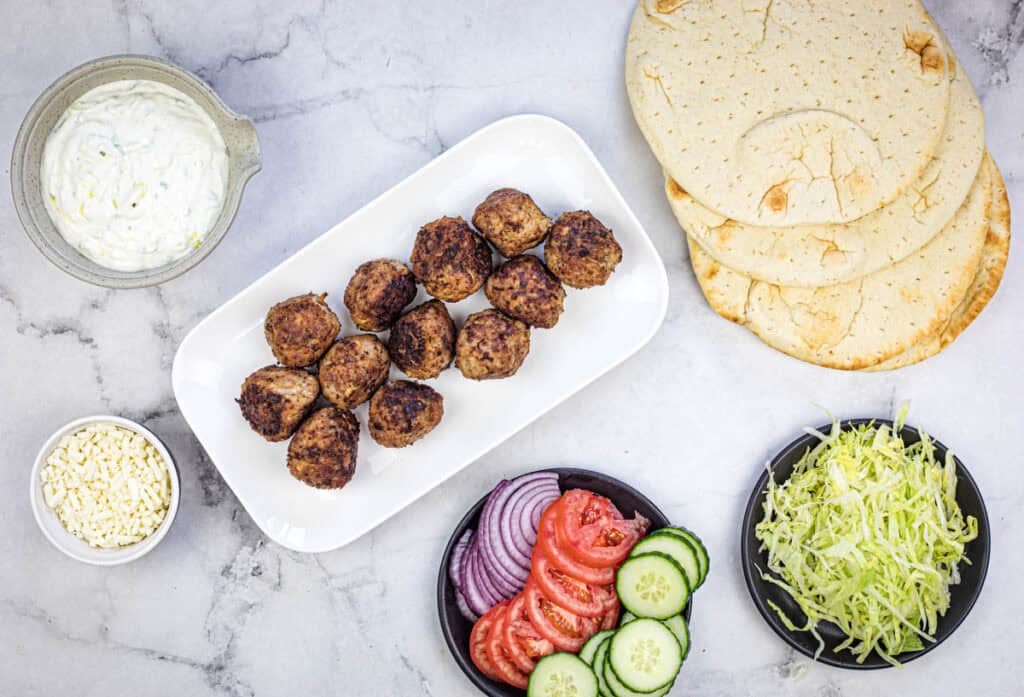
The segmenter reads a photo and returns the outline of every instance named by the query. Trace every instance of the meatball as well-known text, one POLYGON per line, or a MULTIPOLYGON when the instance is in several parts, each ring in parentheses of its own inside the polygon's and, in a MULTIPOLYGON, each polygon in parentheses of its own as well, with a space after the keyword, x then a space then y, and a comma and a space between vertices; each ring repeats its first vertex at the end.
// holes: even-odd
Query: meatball
POLYGON ((480 289, 492 270, 490 247, 462 218, 443 217, 424 226, 417 235, 411 257, 412 270, 418 280, 422 282, 427 292, 438 299, 451 302, 460 301, 480 289))
POLYGON ((240 397, 237 401, 243 416, 248 422, 252 429, 271 442, 282 441, 291 436, 311 409, 319 396, 320 390, 316 376, 299 369, 270 366, 266 366, 249 375, 242 384, 240 397))
POLYGON ((388 352, 384 345, 374 334, 363 334, 339 339, 328 351, 319 364, 319 378, 323 396, 334 405, 344 409, 351 409, 368 400, 372 395, 388 378, 390 360, 388 352))
POLYGON ((476 380, 505 378, 514 375, 523 363, 530 349, 530 329, 525 323, 509 317, 494 309, 488 309, 469 316, 459 333, 456 345, 456 364, 465 377, 476 380))
POLYGON ((407 312, 393 326, 388 343, 388 348, 392 361, 409 377, 420 379, 435 378, 450 365, 453 359, 456 336, 456 329, 445 305, 437 300, 430 300, 407 312))
POLYGON ((577 288, 584 288, 602 285, 607 281, 622 258, 622 250, 611 231, 587 211, 576 211, 562 214, 552 227, 545 248, 545 261, 552 272, 565 284, 577 288))
POLYGON ((359 423, 350 411, 331 406, 327 406, 317 410, 303 423, 289 445, 287 459, 288 469, 294 477, 311 486, 322 489, 340 489, 347 484, 355 473, 358 447, 359 423))
POLYGON ((264 326, 265 337, 279 363, 288 367, 304 367, 314 364, 323 355, 339 332, 341 325, 338 317, 325 302, 326 293, 317 295, 309 294, 293 297, 274 305, 268 312, 264 326))
POLYGON ((510 258, 520 254, 542 242, 551 225, 551 220, 542 212, 529 195, 512 188, 503 188, 493 192, 476 208, 472 220, 474 226, 505 256, 510 258))
POLYGON ((391 448, 405 447, 422 438, 435 428, 441 420, 444 412, 442 396, 429 386, 411 381, 400 380, 388 382, 376 392, 370 401, 368 423, 371 437, 380 445, 391 448))
POLYGON ((506 262, 493 273, 485 285, 485 294, 494 307, 513 318, 535 327, 550 328, 555 326, 563 310, 565 291, 560 282, 537 257, 530 255, 520 255, 506 262))
POLYGON ((363 331, 384 331, 392 325, 404 309, 416 296, 416 282, 412 273, 406 265, 399 261, 390 259, 378 259, 363 263, 356 270, 345 291, 344 301, 356 326, 363 331))

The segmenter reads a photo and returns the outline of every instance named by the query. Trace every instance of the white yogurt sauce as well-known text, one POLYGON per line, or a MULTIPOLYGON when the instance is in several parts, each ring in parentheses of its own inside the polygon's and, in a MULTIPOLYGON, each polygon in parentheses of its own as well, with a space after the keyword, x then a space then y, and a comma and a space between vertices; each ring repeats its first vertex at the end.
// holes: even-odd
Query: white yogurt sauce
POLYGON ((133 271, 160 267, 182 257, 203 243, 223 207, 228 175, 228 157, 225 142, 213 120, 192 98, 165 84, 146 80, 110 82, 86 92, 65 111, 46 140, 42 159, 41 184, 47 209, 60 234, 74 247, 101 266, 122 271, 133 271))

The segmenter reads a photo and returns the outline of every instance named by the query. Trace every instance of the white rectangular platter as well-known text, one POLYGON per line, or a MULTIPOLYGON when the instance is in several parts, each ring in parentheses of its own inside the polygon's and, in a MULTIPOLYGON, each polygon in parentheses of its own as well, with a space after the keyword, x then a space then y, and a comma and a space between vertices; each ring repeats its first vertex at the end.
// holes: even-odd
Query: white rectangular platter
MULTIPOLYGON (((173 387, 181 412, 222 475, 256 523, 274 541, 298 552, 320 552, 343 546, 366 533, 640 349, 660 327, 667 309, 668 287, 664 266, 646 233, 589 148, 571 128, 549 117, 525 115, 503 119, 473 134, 321 236, 214 311, 190 332, 177 351, 173 368, 173 387), (247 374, 274 361, 262 331, 266 311, 279 300, 312 291, 329 293, 328 301, 342 320, 342 334, 357 333, 342 303, 345 285, 360 262, 385 256, 407 261, 420 226, 443 215, 471 217, 475 206, 493 190, 506 186, 524 190, 553 218, 569 210, 588 209, 613 231, 623 250, 623 260, 606 286, 585 290, 567 289, 564 314, 555 329, 533 329, 530 353, 520 371, 510 379, 481 382, 467 381, 455 367, 429 383, 444 396, 444 418, 434 432, 405 449, 384 449, 371 440, 366 431, 366 404, 355 410, 361 426, 357 471, 350 484, 338 491, 315 490, 291 477, 286 466, 287 443, 269 444, 248 428, 235 402, 247 374)), ((449 308, 458 326, 471 313, 488 306, 482 292, 449 308)), ((393 366, 392 378, 403 377, 393 366)), ((417 303, 426 298, 421 288, 417 303)))

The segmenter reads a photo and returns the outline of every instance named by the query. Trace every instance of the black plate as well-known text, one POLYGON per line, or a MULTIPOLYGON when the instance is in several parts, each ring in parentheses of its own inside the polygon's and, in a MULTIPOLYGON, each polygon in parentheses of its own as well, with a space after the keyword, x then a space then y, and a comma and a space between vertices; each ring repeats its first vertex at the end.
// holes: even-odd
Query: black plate
MULTIPOLYGON (((933 649, 951 635, 967 616, 980 594, 988 568, 990 552, 989 523, 983 500, 975 482, 960 460, 954 457, 958 476, 956 499, 963 513, 978 518, 979 537, 966 545, 965 552, 972 564, 960 564, 961 583, 951 587, 951 604, 945 616, 940 617, 935 635, 936 641, 919 651, 903 653, 896 657, 902 664, 913 660, 933 649)), ((761 579, 756 567, 767 570, 767 552, 760 551, 754 528, 762 518, 768 475, 766 470, 759 479, 747 504, 741 535, 741 557, 746 585, 760 614, 778 635, 799 652, 812 658, 819 644, 810 632, 791 632, 782 623, 767 601, 775 602, 798 626, 807 621, 798 606, 784 590, 761 579)), ((835 624, 822 621, 817 627, 825 643, 825 648, 818 660, 832 666, 854 669, 877 669, 891 666, 873 651, 861 665, 848 650, 836 654, 831 649, 847 638, 835 624)), ((805 434, 788 445, 773 459, 770 465, 777 482, 786 481, 806 450, 819 442, 815 435, 805 434)), ((840 422, 844 429, 869 423, 894 425, 890 419, 853 419, 840 422)), ((904 425, 901 434, 905 443, 910 445, 921 440, 918 430, 904 425)), ((936 461, 945 461, 947 447, 934 439, 936 461)), ((830 431, 831 423, 817 428, 822 434, 830 431)))
MULTIPOLYGON (((456 543, 467 528, 476 528, 480 512, 486 499, 486 494, 469 510, 456 527, 447 545, 440 564, 437 587, 437 604, 442 633, 449 649, 460 668, 481 691, 492 697, 522 697, 526 692, 512 686, 494 681, 483 675, 474 665, 469 654, 469 638, 473 625, 461 615, 455 603, 454 588, 449 578, 448 571, 450 556, 456 543)), ((557 472, 559 476, 559 485, 562 491, 579 488, 590 490, 611 500, 622 513, 628 517, 637 512, 650 520, 652 531, 670 525, 668 518, 645 496, 626 484, 610 476, 591 471, 571 468, 549 468, 541 471, 557 472)), ((690 620, 692 598, 684 610, 684 616, 690 620)))

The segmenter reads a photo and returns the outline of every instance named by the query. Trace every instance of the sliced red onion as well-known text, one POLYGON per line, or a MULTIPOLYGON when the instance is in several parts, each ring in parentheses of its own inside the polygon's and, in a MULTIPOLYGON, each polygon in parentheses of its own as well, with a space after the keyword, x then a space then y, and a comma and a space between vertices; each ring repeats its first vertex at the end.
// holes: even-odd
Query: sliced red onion
POLYGON ((483 598, 488 601, 490 608, 505 599, 501 593, 495 586, 490 576, 487 572, 482 563, 479 545, 479 535, 477 535, 475 548, 471 551, 472 555, 472 566, 470 570, 483 598))
POLYGON ((453 584, 458 588, 460 576, 461 566, 466 552, 469 547, 473 534, 473 530, 467 529, 460 538, 453 549, 450 559, 449 572, 449 576, 453 584))
POLYGON ((551 498, 539 499, 535 500, 532 506, 528 507, 521 515, 519 519, 520 530, 522 531, 522 535, 528 538, 532 535, 532 539, 536 542, 536 532, 539 526, 540 517, 546 509, 560 497, 560 492, 552 492, 551 498))
POLYGON ((547 479, 529 482, 521 488, 509 499, 501 513, 500 520, 501 535, 510 542, 509 551, 512 556, 522 564, 528 564, 532 549, 533 543, 528 539, 528 535, 521 534, 521 526, 517 523, 522 517, 524 509, 528 508, 535 500, 537 496, 550 495, 551 491, 558 492, 557 483, 547 479))
POLYGON ((517 479, 491 494, 493 498, 486 519, 482 517, 478 529, 485 533, 487 544, 497 559, 498 564, 517 578, 521 577, 525 580, 529 573, 529 558, 522 561, 517 560, 509 549, 512 545, 510 540, 503 539, 501 534, 500 515, 509 499, 521 488, 522 484, 536 479, 538 475, 528 475, 517 479))
POLYGON ((529 558, 534 550, 534 545, 537 541, 537 526, 525 526, 521 524, 523 517, 543 499, 548 503, 552 496, 558 497, 558 481, 546 478, 528 482, 509 497, 501 514, 500 524, 502 537, 505 541, 509 555, 522 566, 529 567, 529 558))
POLYGON ((455 587, 454 592, 456 606, 463 617, 469 621, 475 623, 479 618, 479 616, 471 610, 465 598, 459 590, 455 587))
POLYGON ((460 582, 459 587, 470 610, 477 615, 483 615, 493 606, 482 593, 471 570, 474 565, 474 558, 472 553, 473 547, 469 547, 463 559, 460 570, 460 582))
POLYGON ((482 535, 478 535, 481 541, 480 548, 476 551, 482 571, 489 575, 489 579, 504 599, 511 598, 519 592, 525 583, 525 579, 511 578, 506 572, 496 565, 496 561, 489 550, 482 535))

